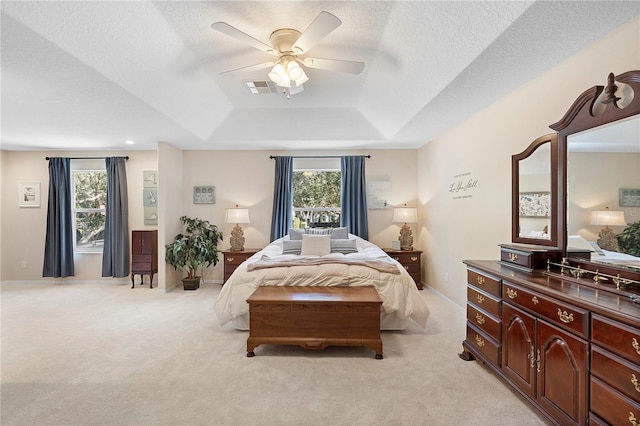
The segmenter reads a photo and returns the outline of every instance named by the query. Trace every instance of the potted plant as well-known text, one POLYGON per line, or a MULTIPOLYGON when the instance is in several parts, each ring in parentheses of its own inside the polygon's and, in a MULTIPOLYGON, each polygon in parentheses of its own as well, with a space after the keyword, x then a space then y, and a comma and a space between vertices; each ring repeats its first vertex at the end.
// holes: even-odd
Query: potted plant
POLYGON ((177 270, 181 269, 186 271, 187 275, 183 280, 183 284, 184 290, 194 290, 199 288, 200 276, 197 276, 198 267, 205 264, 208 266, 217 264, 219 259, 218 255, 219 251, 217 247, 218 243, 223 240, 222 234, 218 229, 216 225, 211 224, 207 221, 196 218, 190 218, 184 215, 180 219, 185 228, 183 233, 177 234, 173 242, 165 246, 166 250, 165 260, 177 270))
POLYGON ((631 255, 640 257, 640 220, 630 225, 617 235, 617 239, 620 251, 631 255))

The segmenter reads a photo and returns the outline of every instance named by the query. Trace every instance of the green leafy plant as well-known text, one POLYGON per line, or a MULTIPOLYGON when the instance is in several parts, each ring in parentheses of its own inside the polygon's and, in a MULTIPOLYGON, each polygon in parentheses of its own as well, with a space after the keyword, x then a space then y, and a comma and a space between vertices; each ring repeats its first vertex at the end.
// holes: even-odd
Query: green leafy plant
POLYGON ((165 245, 166 251, 165 260, 177 270, 182 269, 186 271, 188 279, 196 278, 198 267, 205 264, 208 266, 217 264, 219 259, 219 251, 217 248, 218 242, 223 240, 222 234, 218 229, 216 225, 211 224, 207 221, 196 218, 189 218, 183 215, 180 219, 185 228, 184 232, 177 235, 172 243, 165 245))
POLYGON ((617 235, 617 239, 620 251, 631 255, 640 257, 640 220, 630 225, 617 235))

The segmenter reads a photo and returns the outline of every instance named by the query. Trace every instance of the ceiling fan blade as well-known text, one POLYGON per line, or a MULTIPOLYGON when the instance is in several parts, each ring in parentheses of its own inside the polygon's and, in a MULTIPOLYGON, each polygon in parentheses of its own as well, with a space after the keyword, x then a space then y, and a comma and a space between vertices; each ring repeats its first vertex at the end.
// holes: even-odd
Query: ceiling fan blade
POLYGON ((359 74, 363 70, 365 63, 356 61, 336 60, 332 59, 312 58, 306 58, 301 62, 307 67, 311 68, 355 74, 359 74))
POLYGON ((276 62, 267 62, 263 63, 234 69, 226 71, 219 73, 222 75, 227 75, 237 73, 241 73, 261 70, 264 69, 271 67, 276 64, 274 63, 276 62))
POLYGON ((224 22, 216 22, 211 25, 213 29, 223 33, 238 40, 250 45, 255 48, 262 51, 273 55, 278 57, 278 52, 273 47, 266 44, 260 41, 230 25, 224 22))
POLYGON ((317 43, 342 24, 340 19, 328 12, 322 11, 314 20, 293 45, 293 49, 294 53, 299 54, 306 52, 317 43))

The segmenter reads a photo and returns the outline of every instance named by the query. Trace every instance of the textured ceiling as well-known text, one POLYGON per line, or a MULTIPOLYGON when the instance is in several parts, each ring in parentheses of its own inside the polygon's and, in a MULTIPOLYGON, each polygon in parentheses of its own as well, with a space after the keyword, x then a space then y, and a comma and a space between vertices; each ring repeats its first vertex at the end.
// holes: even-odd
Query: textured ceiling
POLYGON ((425 144, 441 133, 640 14, 640 2, 477 1, 473 2, 393 1, 218 2, 166 1, 157 2, 65 1, 25 2, 1 1, 1 149, 154 149, 160 140, 184 149, 294 149, 415 148, 425 144), (281 93, 251 95, 242 80, 266 80, 267 69, 244 74, 220 75, 223 71, 273 60, 271 56, 210 28, 212 22, 223 21, 268 44, 272 30, 287 27, 303 31, 322 10, 338 16, 343 24, 312 48, 309 56, 366 62, 363 73, 356 75, 310 69, 304 91, 287 99, 281 93), (124 145, 124 140, 135 140, 135 145, 124 145))

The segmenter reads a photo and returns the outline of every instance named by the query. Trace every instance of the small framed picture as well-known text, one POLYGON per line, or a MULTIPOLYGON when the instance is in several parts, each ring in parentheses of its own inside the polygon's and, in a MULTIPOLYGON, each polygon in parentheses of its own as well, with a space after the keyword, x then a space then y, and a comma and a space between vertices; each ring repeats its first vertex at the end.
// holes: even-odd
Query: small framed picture
POLYGON ((401 249, 401 245, 399 240, 393 240, 392 243, 392 249, 396 251, 399 251, 401 249))
POLYGON ((625 188, 621 188, 619 191, 619 206, 624 207, 640 207, 640 189, 625 188))
POLYGON ((193 204, 215 204, 215 186, 193 186, 193 204))
POLYGON ((40 182, 19 182, 19 207, 40 207, 40 182))

